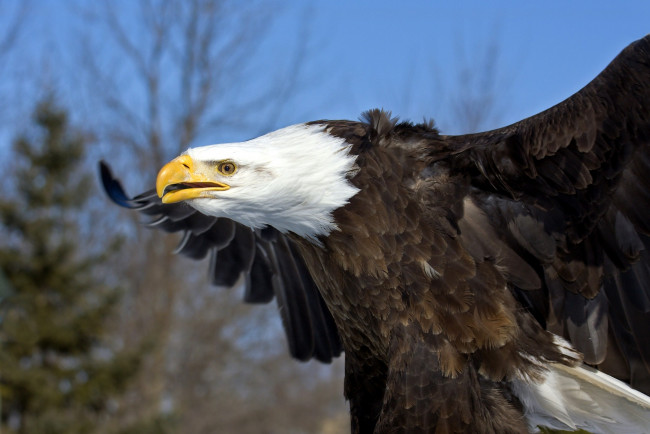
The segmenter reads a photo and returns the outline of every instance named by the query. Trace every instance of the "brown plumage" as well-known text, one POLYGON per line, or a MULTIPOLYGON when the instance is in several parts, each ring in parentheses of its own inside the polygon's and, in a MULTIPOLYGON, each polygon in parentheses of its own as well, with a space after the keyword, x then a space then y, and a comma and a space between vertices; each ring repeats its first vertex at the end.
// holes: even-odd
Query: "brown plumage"
POLYGON ((116 203, 159 217, 150 224, 168 231, 186 232, 178 251, 198 259, 211 251, 213 283, 232 286, 242 272, 247 282, 247 302, 266 302, 276 295, 293 357, 304 360, 314 357, 324 362, 346 350, 345 394, 350 403, 353 432, 528 432, 523 406, 509 382, 514 378, 541 379, 546 363, 578 364, 578 357, 558 349, 552 333, 562 336, 584 355, 585 362, 626 382, 643 393, 650 393, 650 70, 650 36, 630 45, 589 86, 551 109, 510 126, 488 132, 461 136, 442 136, 429 124, 400 123, 379 109, 366 113, 361 121, 318 121, 309 123, 347 142, 358 166, 348 181, 360 190, 332 214, 339 229, 315 241, 269 228, 254 231, 225 218, 207 217, 182 204, 163 205, 153 192, 129 199, 104 165, 102 171, 105 188, 116 203))

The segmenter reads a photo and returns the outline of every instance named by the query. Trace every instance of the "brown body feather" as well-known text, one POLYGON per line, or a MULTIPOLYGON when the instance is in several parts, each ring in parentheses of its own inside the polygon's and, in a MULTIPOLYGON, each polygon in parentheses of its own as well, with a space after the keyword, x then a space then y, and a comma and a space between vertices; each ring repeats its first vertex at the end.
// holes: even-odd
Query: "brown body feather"
POLYGON ((326 131, 333 135, 344 134, 358 156, 359 171, 350 181, 360 190, 346 206, 335 211, 334 218, 339 228, 316 245, 298 237, 294 239, 337 325, 346 353, 346 395, 351 403, 353 424, 359 432, 368 432, 376 424, 379 432, 430 432, 435 427, 453 432, 521 432, 527 430, 517 402, 502 385, 504 380, 518 376, 537 377, 541 361, 573 362, 558 351, 550 334, 541 327, 530 314, 520 310, 496 256, 474 255, 466 247, 457 223, 462 220, 465 206, 462 199, 471 193, 471 176, 455 173, 443 161, 432 165, 427 152, 433 146, 445 146, 433 129, 427 130, 428 141, 422 140, 422 127, 395 123, 382 111, 369 112, 368 123, 326 122, 326 131), (371 390, 384 390, 369 397, 359 392, 359 387, 369 387, 368 372, 373 368, 376 372, 371 390))

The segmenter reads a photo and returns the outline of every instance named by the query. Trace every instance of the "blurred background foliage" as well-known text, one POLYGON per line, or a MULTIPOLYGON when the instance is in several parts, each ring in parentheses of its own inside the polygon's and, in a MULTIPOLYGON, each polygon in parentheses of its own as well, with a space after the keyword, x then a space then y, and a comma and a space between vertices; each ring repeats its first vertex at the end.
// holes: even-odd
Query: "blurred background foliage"
POLYGON ((244 306, 239 289, 213 288, 207 282, 207 265, 176 257, 172 252, 178 239, 144 229, 133 214, 122 212, 107 202, 96 182, 97 160, 105 157, 128 184, 148 188, 161 164, 190 145, 206 141, 216 131, 255 135, 273 128, 280 108, 297 89, 294 81, 304 60, 305 34, 299 34, 288 58, 275 62, 261 81, 249 71, 276 13, 267 3, 218 0, 146 0, 131 2, 60 2, 77 24, 76 40, 66 42, 70 52, 43 52, 40 65, 26 68, 24 51, 33 46, 33 17, 43 13, 40 2, 0 2, 4 26, 0 27, 0 78, 14 86, 0 86, 0 140, 7 156, 0 164, 5 187, 0 203, 0 433, 89 433, 338 432, 347 425, 347 410, 342 395, 342 360, 329 366, 291 361, 274 306, 244 306))
MULTIPOLYGON (((207 282, 207 265, 173 255, 178 238, 142 228, 135 213, 125 212, 107 202, 96 181, 97 160, 106 158, 133 194, 150 188, 161 165, 189 146, 252 137, 285 125, 291 102, 316 80, 344 95, 345 84, 333 82, 328 71, 313 68, 320 44, 310 32, 310 9, 307 5, 282 52, 268 50, 268 29, 281 24, 282 4, 266 1, 202 0, 72 1, 52 3, 63 10, 71 27, 60 44, 34 43, 60 30, 60 20, 44 30, 35 30, 44 21, 44 1, 0 1, 0 139, 2 186, 0 201, 0 432, 5 433, 335 433, 348 431, 347 406, 342 396, 343 358, 329 365, 290 360, 275 305, 249 307, 240 302, 241 288, 212 288, 207 282)), ((488 39, 478 55, 457 59, 452 82, 437 82, 436 98, 448 103, 457 129, 470 132, 497 122, 511 78, 500 71, 498 39, 488 39)), ((413 94, 409 83, 404 83, 404 96, 435 107, 434 97, 413 94)))

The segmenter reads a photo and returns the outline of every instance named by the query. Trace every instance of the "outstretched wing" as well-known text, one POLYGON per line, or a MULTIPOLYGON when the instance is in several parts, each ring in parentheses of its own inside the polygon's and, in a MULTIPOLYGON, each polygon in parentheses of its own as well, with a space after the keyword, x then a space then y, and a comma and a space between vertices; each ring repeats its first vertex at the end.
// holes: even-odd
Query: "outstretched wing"
POLYGON ((266 303, 276 298, 292 356, 303 361, 313 358, 323 362, 329 362, 343 351, 334 321, 307 269, 291 240, 273 228, 254 231, 229 219, 205 216, 184 203, 163 204, 153 189, 133 198, 128 197, 105 163, 100 162, 100 170, 103 187, 112 201, 123 207, 138 211, 149 217, 147 226, 169 232, 182 232, 182 238, 175 252, 198 260, 210 255, 210 277, 213 285, 232 287, 243 273, 245 281, 244 301, 250 303, 266 303))
POLYGON ((452 168, 471 177, 471 194, 465 202, 465 213, 458 225, 475 253, 496 258, 508 276, 517 297, 548 329, 566 337, 584 354, 586 362, 629 382, 639 390, 650 393, 650 230, 650 35, 628 47, 593 81, 572 97, 544 112, 504 128, 477 134, 443 137, 447 147, 444 151, 452 168))

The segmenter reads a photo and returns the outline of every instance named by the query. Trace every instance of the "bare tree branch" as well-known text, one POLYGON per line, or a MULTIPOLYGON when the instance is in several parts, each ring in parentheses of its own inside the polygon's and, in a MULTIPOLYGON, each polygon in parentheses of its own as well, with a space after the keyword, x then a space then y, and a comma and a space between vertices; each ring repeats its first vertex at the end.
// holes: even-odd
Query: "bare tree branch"
MULTIPOLYGON (((13 48, 18 38, 23 25, 26 14, 30 5, 30 1, 23 1, 16 10, 9 13, 13 13, 12 17, 8 19, 8 27, 6 27, 0 31, 0 55, 6 53, 13 48)), ((4 7, 0 9, 0 14, 3 14, 3 10, 7 3, 5 3, 4 7)))
MULTIPOLYGON (((10 71, 12 63, 10 57, 14 52, 21 35, 24 31, 26 26, 26 18, 31 2, 27 0, 21 3, 11 2, 6 2, 0 3, 0 80, 6 81, 6 76, 10 71)), ((5 103, 0 108, 0 114, 4 115, 10 104, 7 104, 7 98, 11 90, 6 87, 0 89, 2 93, 1 98, 5 103)))
POLYGON ((485 40, 478 46, 468 47, 460 35, 454 41, 455 64, 452 74, 444 84, 441 80, 445 72, 449 72, 449 68, 435 68, 436 91, 437 97, 433 100, 444 103, 445 113, 450 113, 449 119, 453 122, 452 127, 459 133, 469 133, 484 130, 494 126, 503 113, 504 94, 508 89, 508 84, 512 79, 508 72, 502 69, 502 62, 498 35, 498 31, 493 31, 490 38, 485 40))

